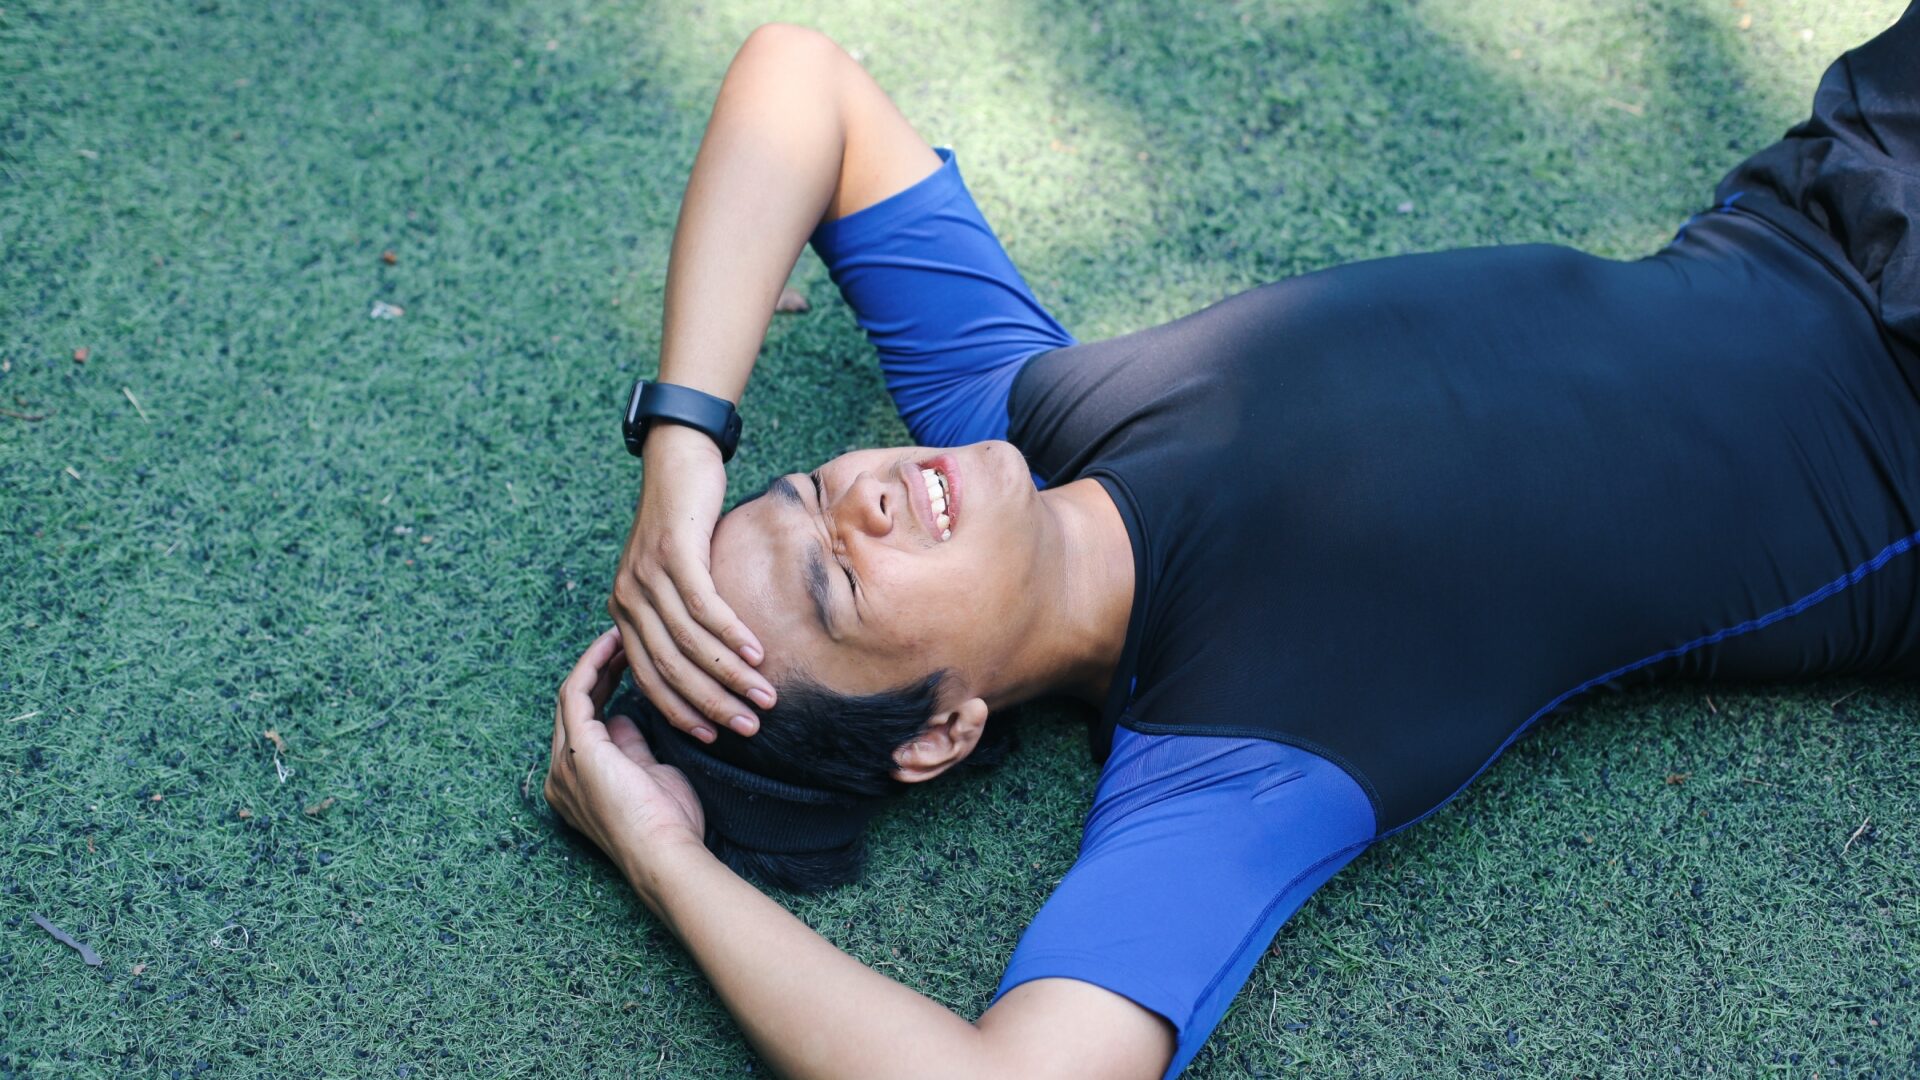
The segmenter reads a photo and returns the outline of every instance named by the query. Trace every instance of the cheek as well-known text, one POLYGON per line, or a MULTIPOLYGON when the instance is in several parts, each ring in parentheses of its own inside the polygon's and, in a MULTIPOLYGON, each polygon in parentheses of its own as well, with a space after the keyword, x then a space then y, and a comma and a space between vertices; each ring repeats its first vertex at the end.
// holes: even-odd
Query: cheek
POLYGON ((899 577, 887 582, 887 595, 892 599, 885 616, 883 636, 890 646, 918 662, 949 663, 954 647, 968 636, 965 620, 974 603, 969 589, 955 584, 959 579, 947 574, 917 574, 899 577))
POLYGON ((938 585, 924 586, 911 592, 912 602, 893 622, 894 641, 914 656, 935 653, 951 644, 958 635, 954 620, 948 613, 954 611, 957 598, 938 585))

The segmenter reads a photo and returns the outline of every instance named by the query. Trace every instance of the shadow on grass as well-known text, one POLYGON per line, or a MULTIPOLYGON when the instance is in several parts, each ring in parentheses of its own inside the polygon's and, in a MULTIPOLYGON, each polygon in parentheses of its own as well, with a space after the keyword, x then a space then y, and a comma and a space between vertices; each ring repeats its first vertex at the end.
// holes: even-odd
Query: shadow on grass
POLYGON ((1130 206, 1146 220, 1082 233, 1026 258, 1030 276, 1076 282, 1063 303, 1083 337, 1107 336, 1182 313, 1139 298, 1165 283, 1192 306, 1242 288, 1324 266, 1415 250, 1544 239, 1626 258, 1654 251, 1689 212, 1705 204, 1719 175, 1784 127, 1749 92, 1734 23, 1719 8, 1684 2, 1558 14, 1558 24, 1469 21, 1422 5, 1370 4, 1169 11, 1152 3, 1039 3, 1016 26, 1063 98, 1078 95, 1089 125, 1060 134, 1068 142, 1121 130, 1139 150, 1079 171, 1092 199, 1133 184, 1146 193, 1130 206), (1624 40, 1620 67, 1592 60, 1597 44, 1624 40))

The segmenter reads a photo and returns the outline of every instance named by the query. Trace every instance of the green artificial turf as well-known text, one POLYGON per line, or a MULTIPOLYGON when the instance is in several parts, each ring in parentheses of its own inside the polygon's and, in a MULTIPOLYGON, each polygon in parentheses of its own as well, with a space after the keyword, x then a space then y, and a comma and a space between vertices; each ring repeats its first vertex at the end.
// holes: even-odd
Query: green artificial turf
MULTIPOLYGON (((1449 246, 1547 240, 1625 258, 1657 249, 1727 168, 1801 116, 1828 59, 1891 21, 1900 0, 1821 5, 1780 0, 1423 0, 1417 3, 752 3, 15 0, 0 5, 0 958, 0 1076, 728 1076, 765 1073, 689 963, 590 850, 560 832, 539 795, 555 683, 595 631, 639 480, 614 431, 629 380, 654 364, 661 286, 678 196, 730 50, 761 20, 818 24, 860 57, 929 140, 954 145, 976 196, 1041 298, 1084 340, 1148 326, 1260 282, 1347 260, 1449 246), (35 912, 99 950, 98 969, 36 927, 35 912)), ((1433 820, 1376 848, 1320 892, 1281 934, 1190 1075, 1902 1076, 1920 1074, 1920 700, 1910 686, 1847 684, 1602 695, 1543 727, 1433 820)), ((970 1015, 984 1007, 1021 929, 1071 862, 1093 778, 1073 716, 1032 710, 1024 749, 1000 769, 907 801, 879 822, 867 881, 792 908, 855 956, 970 1015)), ((749 395, 735 493, 849 447, 903 441, 862 338, 811 256, 795 272, 812 312, 777 318, 749 395)))

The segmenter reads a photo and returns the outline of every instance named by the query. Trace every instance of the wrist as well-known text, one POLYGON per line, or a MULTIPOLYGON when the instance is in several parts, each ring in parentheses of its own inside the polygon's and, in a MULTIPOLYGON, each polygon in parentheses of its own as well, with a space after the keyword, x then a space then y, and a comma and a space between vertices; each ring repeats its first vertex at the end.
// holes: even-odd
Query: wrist
POLYGON ((642 447, 642 461, 650 468, 658 461, 696 459, 703 460, 710 459, 715 463, 723 463, 723 457, 718 446, 708 434, 694 428, 670 422, 656 422, 649 425, 642 447))
POLYGON ((622 846, 616 861, 630 885, 646 904, 659 915, 671 884, 682 879, 690 872, 716 864, 718 860, 708 851, 699 837, 686 833, 663 831, 645 836, 622 846))

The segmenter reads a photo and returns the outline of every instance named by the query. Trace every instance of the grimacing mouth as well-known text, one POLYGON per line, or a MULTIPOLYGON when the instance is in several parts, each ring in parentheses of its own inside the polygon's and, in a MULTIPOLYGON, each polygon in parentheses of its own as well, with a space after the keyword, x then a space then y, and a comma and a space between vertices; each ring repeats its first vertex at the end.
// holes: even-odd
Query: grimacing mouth
POLYGON ((951 454, 943 453, 915 463, 918 478, 924 486, 923 492, 910 492, 910 497, 924 493, 931 535, 941 543, 951 539, 959 518, 960 487, 958 464, 951 454))

